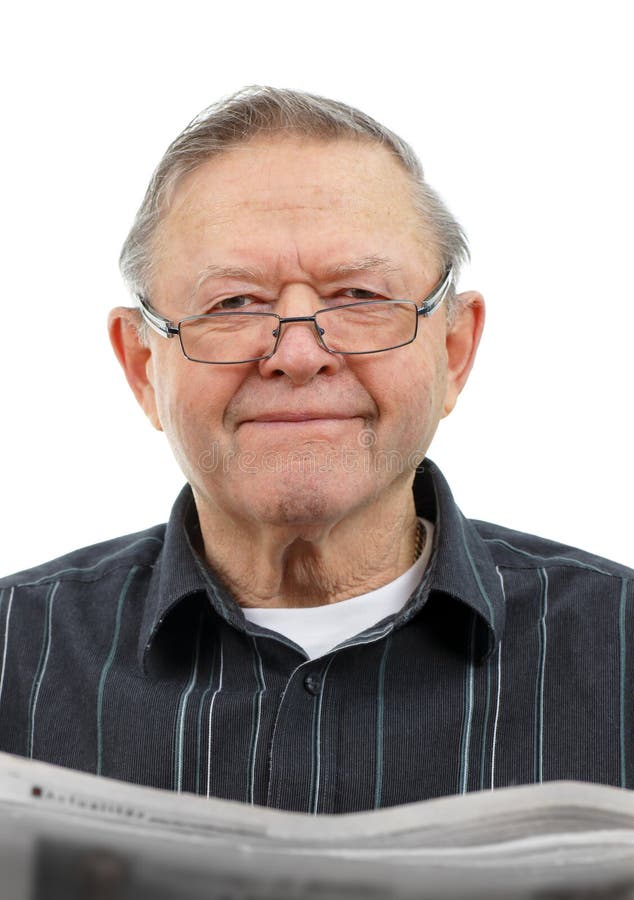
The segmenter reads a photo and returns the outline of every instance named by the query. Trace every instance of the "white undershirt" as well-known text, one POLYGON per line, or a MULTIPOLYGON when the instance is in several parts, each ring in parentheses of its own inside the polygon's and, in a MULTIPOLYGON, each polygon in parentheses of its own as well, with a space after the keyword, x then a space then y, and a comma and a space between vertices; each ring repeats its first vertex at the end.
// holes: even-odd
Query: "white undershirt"
POLYGON ((304 649, 310 659, 314 659, 387 617, 400 611, 420 582, 430 557, 433 539, 433 523, 421 518, 426 536, 423 551, 414 564, 398 578, 374 591, 332 604, 305 608, 243 608, 245 618, 255 624, 284 635, 304 649))

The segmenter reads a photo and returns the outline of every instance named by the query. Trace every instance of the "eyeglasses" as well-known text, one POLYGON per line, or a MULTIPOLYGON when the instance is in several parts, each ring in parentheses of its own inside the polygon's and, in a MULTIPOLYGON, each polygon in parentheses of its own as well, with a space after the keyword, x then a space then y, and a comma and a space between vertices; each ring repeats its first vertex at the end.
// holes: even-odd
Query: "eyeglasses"
POLYGON ((149 326, 163 337, 172 338, 178 335, 183 353, 187 359, 199 363, 223 365, 247 363, 268 359, 277 351, 284 325, 296 323, 313 323, 319 345, 328 352, 346 355, 370 354, 398 348, 413 342, 417 335, 419 317, 429 317, 447 297, 453 281, 453 271, 450 267, 435 288, 419 303, 406 300, 363 300, 321 309, 310 316, 283 317, 271 312, 223 311, 185 318, 176 323, 161 316, 143 296, 137 295, 141 314, 149 326))

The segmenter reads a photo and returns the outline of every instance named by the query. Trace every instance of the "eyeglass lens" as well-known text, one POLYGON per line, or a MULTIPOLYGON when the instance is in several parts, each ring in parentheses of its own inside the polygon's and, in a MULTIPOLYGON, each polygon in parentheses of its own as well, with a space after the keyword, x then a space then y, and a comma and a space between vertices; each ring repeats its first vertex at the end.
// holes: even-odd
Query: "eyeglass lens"
MULTIPOLYGON (((376 352, 397 347, 410 342, 415 337, 417 324, 416 305, 409 301, 369 301, 331 309, 320 310, 314 315, 324 346, 331 351, 347 354, 376 352)), ((272 314, 227 312, 187 319, 180 323, 180 336, 185 355, 194 361, 211 362, 245 362, 269 356, 274 351, 279 320, 272 314)), ((283 323, 282 329, 298 323, 283 323)))

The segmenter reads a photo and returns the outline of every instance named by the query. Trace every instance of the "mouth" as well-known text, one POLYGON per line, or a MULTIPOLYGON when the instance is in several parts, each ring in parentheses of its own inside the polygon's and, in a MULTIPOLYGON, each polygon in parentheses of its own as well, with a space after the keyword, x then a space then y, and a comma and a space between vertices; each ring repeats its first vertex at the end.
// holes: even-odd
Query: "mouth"
POLYGON ((240 422, 239 428, 245 435, 250 434, 254 437, 258 434, 262 440, 283 438, 295 441, 320 440, 341 442, 351 438, 359 430, 364 428, 366 420, 362 414, 344 415, 339 411, 321 410, 312 412, 300 411, 277 411, 273 413, 263 413, 240 422))
POLYGON ((280 411, 278 412, 260 414, 252 418, 243 420, 242 424, 296 424, 325 421, 348 421, 355 418, 361 418, 361 416, 355 415, 345 415, 335 411, 317 411, 313 412, 301 411, 280 411))

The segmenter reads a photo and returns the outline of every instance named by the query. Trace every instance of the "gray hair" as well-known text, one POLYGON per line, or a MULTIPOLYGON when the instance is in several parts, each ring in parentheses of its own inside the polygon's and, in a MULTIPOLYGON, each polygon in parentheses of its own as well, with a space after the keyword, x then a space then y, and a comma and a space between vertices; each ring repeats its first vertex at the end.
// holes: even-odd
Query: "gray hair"
MULTIPOLYGON (((210 159, 264 134, 295 134, 320 140, 355 139, 377 143, 391 152, 409 175, 414 205, 426 229, 431 233, 441 270, 453 267, 455 284, 461 265, 470 257, 465 234, 436 192, 426 183, 420 161, 410 146, 394 133, 363 112, 343 103, 298 91, 252 85, 203 110, 169 146, 153 175, 132 227, 124 243, 120 257, 120 268, 126 284, 133 294, 148 295, 153 269, 153 242, 158 226, 169 207, 170 200, 181 179, 210 159)), ((448 316, 452 315, 455 296, 454 291, 448 299, 448 316)))

